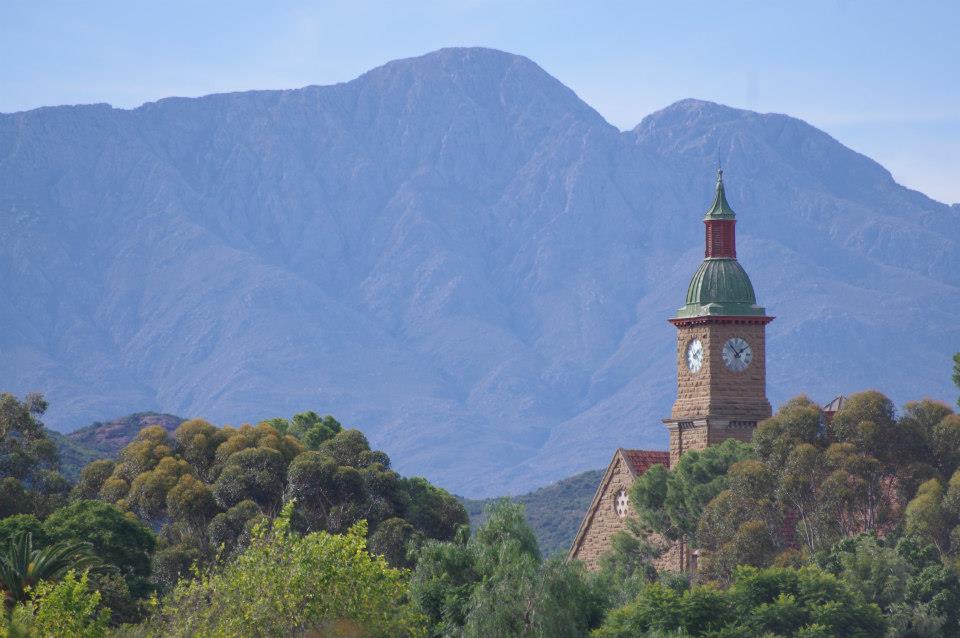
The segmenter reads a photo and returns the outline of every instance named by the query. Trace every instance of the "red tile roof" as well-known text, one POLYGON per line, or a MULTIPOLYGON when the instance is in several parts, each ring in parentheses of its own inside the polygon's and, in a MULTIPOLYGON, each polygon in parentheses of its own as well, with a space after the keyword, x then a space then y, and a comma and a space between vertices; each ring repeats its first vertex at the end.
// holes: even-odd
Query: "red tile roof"
POLYGON ((620 449, 629 466, 631 471, 634 475, 638 475, 642 474, 653 465, 660 464, 669 468, 669 452, 665 451, 631 450, 627 449, 620 449))

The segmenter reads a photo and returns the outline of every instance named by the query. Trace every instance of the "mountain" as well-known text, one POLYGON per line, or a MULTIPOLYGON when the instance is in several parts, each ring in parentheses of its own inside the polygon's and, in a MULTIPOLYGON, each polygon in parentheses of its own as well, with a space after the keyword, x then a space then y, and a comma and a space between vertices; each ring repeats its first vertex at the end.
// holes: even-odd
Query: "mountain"
POLYGON ((615 447, 664 447, 663 425, 674 394, 675 336, 666 320, 682 302, 687 284, 702 256, 701 215, 710 202, 718 156, 725 166, 728 198, 739 215, 739 256, 774 321, 768 329, 768 393, 775 404, 803 391, 824 402, 837 394, 876 387, 900 402, 924 396, 951 398, 950 356, 960 342, 960 212, 897 184, 884 168, 800 120, 687 99, 649 116, 631 131, 618 131, 562 84, 526 58, 486 49, 449 49, 384 65, 346 84, 167 99, 126 111, 103 105, 50 107, 0 116, 0 218, 5 232, 0 257, 0 386, 11 391, 43 390, 51 403, 47 423, 63 431, 111 414, 153 409, 234 424, 314 409, 361 429, 408 474, 421 474, 469 498, 523 491, 606 463, 615 447))
MULTIPOLYGON (((546 556, 567 552, 572 544, 584 515, 590 505, 604 472, 603 470, 591 470, 561 480, 531 492, 513 497, 512 500, 524 504, 526 519, 536 535, 541 552, 546 556)), ((477 529, 486 519, 486 508, 494 499, 463 499, 463 503, 469 515, 471 527, 477 529)))
POLYGON ((105 457, 113 457, 135 437, 141 429, 152 426, 160 426, 172 434, 185 419, 169 414, 163 414, 152 412, 139 412, 105 422, 96 422, 71 432, 65 436, 72 441, 89 449, 94 450, 105 457))
POLYGON ((82 469, 93 460, 115 458, 121 449, 134 438, 141 429, 153 425, 159 425, 169 432, 173 432, 185 419, 172 415, 149 412, 141 412, 103 422, 96 422, 65 435, 54 430, 47 429, 47 435, 56 443, 60 456, 61 471, 70 479, 74 481, 78 478, 82 469))

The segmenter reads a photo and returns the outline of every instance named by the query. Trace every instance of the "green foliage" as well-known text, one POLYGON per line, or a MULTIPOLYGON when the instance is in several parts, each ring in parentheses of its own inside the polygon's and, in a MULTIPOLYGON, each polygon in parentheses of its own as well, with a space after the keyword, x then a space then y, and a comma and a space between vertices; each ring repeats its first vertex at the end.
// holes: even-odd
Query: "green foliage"
POLYGON ((671 472, 659 465, 651 468, 636 480, 631 489, 631 502, 642 525, 670 540, 686 538, 695 545, 698 521, 703 508, 718 494, 727 487, 727 473, 730 466, 753 457, 750 445, 731 439, 701 451, 690 451, 683 455, 675 468, 671 472))
POLYGON ((253 532, 249 547, 220 569, 204 573, 194 580, 181 582, 164 602, 159 618, 155 622, 156 634, 167 636, 227 636, 248 635, 254 627, 259 636, 278 636, 303 635, 313 631, 319 635, 357 635, 394 637, 423 635, 423 617, 408 603, 405 573, 389 567, 383 558, 372 556, 366 552, 366 530, 361 523, 343 535, 314 532, 301 537, 290 530, 291 504, 272 524, 261 522, 253 532))
POLYGON ((79 478, 72 491, 71 496, 76 499, 96 499, 105 482, 110 478, 114 471, 116 466, 115 461, 104 459, 99 459, 91 462, 84 467, 79 471, 79 478))
POLYGON ((89 543, 63 541, 49 544, 39 549, 34 548, 32 537, 29 533, 24 533, 12 539, 5 548, 0 548, 0 590, 3 594, 7 610, 15 603, 27 600, 30 590, 45 580, 58 580, 71 570, 81 570, 93 567, 101 567, 101 562, 93 553, 89 543))
POLYGON ((152 532, 134 517, 126 514, 111 504, 93 500, 80 500, 56 511, 44 522, 43 527, 46 536, 55 542, 73 542, 84 541, 90 544, 93 552, 103 563, 114 566, 125 576, 149 577, 150 573, 150 557, 157 543, 152 532))
POLYGON ((10 393, 0 393, 0 517, 21 513, 32 513, 42 516, 65 502, 66 493, 69 489, 69 483, 59 472, 59 458, 56 444, 47 437, 47 432, 40 420, 48 405, 41 394, 28 394, 22 402, 10 393))
POLYGON ((755 465, 735 464, 724 478, 731 486, 717 494, 699 517, 697 540, 703 551, 701 566, 709 578, 729 579, 735 564, 771 565, 775 560, 784 563, 826 551, 837 542, 864 532, 887 535, 902 525, 912 534, 922 536, 945 555, 952 552, 951 533, 960 541, 960 475, 951 493, 947 482, 960 465, 960 417, 944 404, 929 400, 908 403, 898 418, 891 400, 876 391, 853 394, 828 424, 822 421, 819 407, 804 396, 785 403, 772 418, 761 423, 754 434, 755 465), (783 531, 784 520, 788 522, 801 551, 786 550, 783 531), (752 478, 743 474, 749 467, 752 478))
POLYGON ((409 521, 429 537, 438 540, 449 540, 453 538, 458 528, 470 524, 465 509, 453 496, 444 490, 434 486, 425 479, 418 477, 403 480, 403 487, 409 495, 410 500, 406 517, 409 521))
POLYGON ((674 469, 669 471, 661 465, 651 467, 633 483, 630 492, 631 505, 636 516, 629 518, 626 530, 614 536, 611 551, 604 561, 605 570, 617 573, 622 577, 651 576, 653 572, 652 562, 666 551, 672 543, 682 539, 696 547, 701 545, 699 520, 706 515, 704 508, 728 488, 728 472, 730 468, 751 458, 753 453, 750 445, 732 439, 700 451, 691 451, 684 454, 674 469))
POLYGON ((37 517, 31 514, 19 514, 0 519, 0 548, 9 546, 10 542, 17 537, 26 534, 30 534, 34 543, 38 546, 42 546, 48 543, 49 539, 46 534, 40 521, 37 517))
POLYGON ((954 638, 960 634, 960 580, 954 571, 940 564, 932 564, 917 570, 908 581, 905 596, 906 609, 919 610, 929 618, 920 618, 926 623, 930 621, 930 617, 936 617, 943 620, 942 634, 947 637, 954 638))
POLYGON ((278 418, 252 426, 219 428, 199 418, 181 423, 172 435, 159 425, 145 428, 120 452, 116 463, 98 461, 85 468, 74 492, 76 497, 94 495, 132 513, 157 531, 160 551, 158 583, 166 587, 194 561, 204 565, 241 551, 257 518, 274 516, 286 498, 295 500, 294 525, 300 531, 344 532, 360 520, 367 520, 373 548, 385 551, 397 565, 409 565, 409 550, 426 538, 450 539, 458 526, 468 522, 465 512, 455 498, 422 479, 404 479, 390 469, 390 458, 382 452, 370 449, 367 439, 358 430, 345 430, 335 419, 308 412, 296 415, 291 422, 278 418), (386 521, 393 521, 378 535, 378 528, 386 521))
POLYGON ((524 520, 522 506, 506 500, 491 503, 485 523, 468 540, 465 527, 451 542, 428 542, 422 548, 411 583, 411 593, 418 606, 430 618, 430 635, 435 636, 461 635, 468 636, 581 636, 599 623, 610 595, 606 582, 585 572, 580 564, 557 559, 542 561, 534 534, 524 520))
POLYGON ((878 606, 864 600, 860 594, 832 575, 811 567, 800 569, 739 567, 734 573, 732 586, 724 590, 710 586, 696 586, 682 593, 655 582, 644 588, 633 602, 609 613, 602 627, 590 634, 595 638, 613 638, 651 635, 651 631, 681 631, 690 636, 757 636, 772 635, 789 636, 874 637, 883 635, 887 625, 878 606))
POLYGON ((329 415, 322 417, 311 411, 295 414, 289 426, 288 432, 300 440, 311 450, 318 450, 322 444, 342 431, 342 426, 336 419, 329 415))
POLYGON ((286 465, 283 455, 277 450, 268 448, 248 448, 231 455, 212 488, 213 495, 218 505, 225 509, 245 500, 250 500, 258 504, 264 511, 271 512, 279 505, 284 487, 284 480, 286 465))
POLYGON ((16 605, 8 619, 0 625, 0 637, 28 636, 45 637, 52 636, 68 638, 100 638, 107 635, 110 611, 100 605, 100 593, 88 587, 88 576, 85 572, 78 578, 74 570, 68 570, 59 582, 41 581, 29 593, 28 599, 16 605))
POLYGON ((890 610, 895 604, 903 602, 908 581, 914 569, 912 563, 894 548, 881 545, 873 535, 863 534, 853 538, 847 539, 837 545, 825 561, 834 567, 833 571, 852 587, 860 591, 864 599, 875 602, 885 611, 890 610))
POLYGON ((40 394, 28 394, 22 402, 10 393, 0 393, 0 476, 9 476, 29 484, 44 470, 57 469, 58 463, 56 447, 46 436, 43 425, 39 419, 46 410, 48 404, 40 394))
POLYGON ((208 527, 208 534, 210 542, 213 546, 219 548, 229 554, 234 551, 237 547, 245 544, 254 523, 262 517, 259 507, 252 501, 247 500, 241 502, 229 509, 214 516, 208 527))

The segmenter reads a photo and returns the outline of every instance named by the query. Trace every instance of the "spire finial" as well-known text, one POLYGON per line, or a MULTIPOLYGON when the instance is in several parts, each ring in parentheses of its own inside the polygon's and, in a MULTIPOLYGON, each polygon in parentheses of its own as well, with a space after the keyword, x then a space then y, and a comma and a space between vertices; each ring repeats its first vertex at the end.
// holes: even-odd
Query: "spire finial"
POLYGON ((720 163, 718 154, 718 165, 717 172, 716 193, 713 203, 706 215, 706 219, 722 219, 727 218, 731 219, 735 216, 734 212, 726 200, 723 179, 723 169, 720 163))

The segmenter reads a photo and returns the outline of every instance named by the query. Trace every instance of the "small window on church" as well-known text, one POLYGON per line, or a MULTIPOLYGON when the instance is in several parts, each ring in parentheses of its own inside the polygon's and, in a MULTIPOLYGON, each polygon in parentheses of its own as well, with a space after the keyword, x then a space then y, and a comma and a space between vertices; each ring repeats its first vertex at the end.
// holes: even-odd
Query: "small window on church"
POLYGON ((629 496, 626 490, 620 490, 616 495, 614 501, 615 511, 620 518, 624 518, 627 516, 629 509, 629 496))

